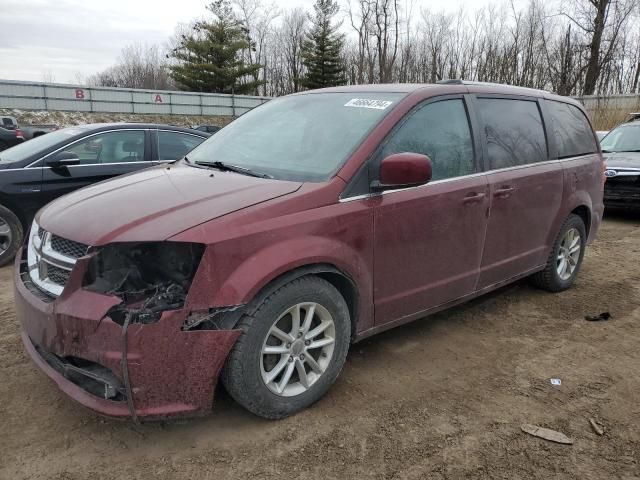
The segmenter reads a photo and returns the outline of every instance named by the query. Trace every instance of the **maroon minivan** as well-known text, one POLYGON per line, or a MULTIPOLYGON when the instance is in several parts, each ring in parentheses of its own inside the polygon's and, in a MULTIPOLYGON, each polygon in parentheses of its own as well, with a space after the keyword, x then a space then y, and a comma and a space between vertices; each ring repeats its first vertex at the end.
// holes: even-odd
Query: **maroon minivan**
POLYGON ((578 102, 541 91, 496 85, 451 81, 442 84, 354 86, 311 91, 275 99, 237 119, 173 165, 156 167, 76 191, 49 204, 38 213, 15 267, 16 306, 25 347, 36 364, 76 401, 104 415, 137 419, 204 414, 212 408, 214 389, 219 375, 231 396, 250 411, 265 418, 282 418, 318 401, 337 378, 352 342, 467 300, 524 277, 552 293, 570 288, 580 268, 586 245, 595 237, 603 211, 603 159, 590 123, 578 102))

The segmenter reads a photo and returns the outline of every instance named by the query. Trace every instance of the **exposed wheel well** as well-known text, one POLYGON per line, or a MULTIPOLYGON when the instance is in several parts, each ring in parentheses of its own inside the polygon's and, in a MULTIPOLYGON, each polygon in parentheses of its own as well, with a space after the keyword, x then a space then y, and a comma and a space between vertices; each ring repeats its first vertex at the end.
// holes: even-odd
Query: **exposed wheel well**
POLYGON ((587 238, 589 237, 590 228, 591 224, 591 214, 589 208, 583 205, 574 209, 571 213, 578 215, 584 222, 587 238))
POLYGON ((300 267, 285 273, 274 279, 261 289, 254 299, 250 304, 249 310, 257 307, 256 303, 260 303, 259 299, 264 298, 291 281, 306 275, 315 275, 331 283, 340 293, 344 298, 348 306, 351 319, 351 339, 355 338, 358 315, 358 303, 359 297, 357 288, 353 280, 343 272, 331 264, 314 264, 300 267))
POLYGON ((358 310, 358 293, 354 282, 341 272, 337 270, 318 273, 317 275, 330 283, 339 291, 346 301, 348 307, 351 320, 351 339, 354 340, 356 333, 357 318, 358 310))

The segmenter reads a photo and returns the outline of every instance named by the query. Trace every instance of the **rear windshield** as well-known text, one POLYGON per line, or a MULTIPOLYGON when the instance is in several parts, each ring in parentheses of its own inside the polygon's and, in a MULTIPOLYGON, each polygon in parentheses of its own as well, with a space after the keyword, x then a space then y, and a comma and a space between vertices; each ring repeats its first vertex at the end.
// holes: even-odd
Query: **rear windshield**
POLYGON ((640 122, 637 124, 630 124, 621 126, 611 131, 601 142, 602 150, 608 152, 640 152, 640 122))
POLYGON ((323 93, 288 96, 273 100, 245 114, 215 134, 187 155, 189 161, 198 163, 218 161, 238 166, 269 175, 277 179, 303 181, 325 181, 337 171, 374 126, 393 108, 404 95, 397 93, 351 93, 323 93))
POLYGON ((31 140, 21 143, 0 153, 0 163, 4 164, 20 162, 40 152, 48 149, 65 140, 70 140, 77 135, 82 133, 82 129, 75 127, 64 128, 41 136, 36 137, 31 140))

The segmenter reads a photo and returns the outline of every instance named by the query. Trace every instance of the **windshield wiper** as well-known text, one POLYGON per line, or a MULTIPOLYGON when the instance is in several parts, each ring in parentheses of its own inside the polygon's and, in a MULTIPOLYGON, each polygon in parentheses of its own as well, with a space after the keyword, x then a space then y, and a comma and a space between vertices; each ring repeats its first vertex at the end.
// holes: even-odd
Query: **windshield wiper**
POLYGON ((230 171, 255 177, 262 178, 272 179, 273 177, 265 173, 259 172, 254 171, 248 168, 226 163, 221 161, 215 161, 211 162, 203 161, 199 161, 194 164, 199 165, 216 168, 225 171, 230 171))

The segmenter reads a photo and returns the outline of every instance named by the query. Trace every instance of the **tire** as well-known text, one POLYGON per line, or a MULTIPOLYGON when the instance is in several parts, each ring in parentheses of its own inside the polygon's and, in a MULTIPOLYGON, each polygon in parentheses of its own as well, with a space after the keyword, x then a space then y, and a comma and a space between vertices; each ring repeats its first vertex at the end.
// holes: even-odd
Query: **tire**
MULTIPOLYGON (((537 287, 552 292, 558 292, 566 290, 572 286, 580 269, 584 255, 587 236, 585 226, 583 220, 577 215, 571 214, 561 227, 551 250, 544 269, 531 277, 531 283, 537 287), (581 247, 577 255, 573 257, 575 264, 572 271, 565 271, 563 277, 560 273, 560 265, 562 261, 558 258, 566 251, 563 241, 571 230, 579 235, 578 244, 581 247)), ((571 261, 568 265, 572 265, 571 261)))
POLYGON ((333 285, 318 277, 309 275, 296 279, 280 288, 259 302, 254 311, 244 315, 237 326, 243 331, 228 358, 222 372, 222 381, 230 396, 248 410, 258 416, 269 419, 284 418, 305 409, 321 398, 332 385, 343 367, 350 343, 351 323, 348 307, 343 297, 333 285), (283 338, 274 336, 271 328, 276 325, 285 335, 295 331, 292 312, 300 304, 299 314, 300 324, 305 333, 290 343, 283 338), (280 367, 282 373, 276 374, 273 381, 268 383, 266 378, 280 367), (309 335, 332 322, 332 326, 313 337, 309 335), (285 350, 276 354, 263 353, 263 348, 285 350), (305 321, 313 303, 315 304, 310 325, 305 321), (303 385, 303 378, 298 369, 303 368, 307 385, 303 385), (328 343, 321 347, 312 347, 317 343, 328 343), (277 392, 280 385, 284 385, 284 390, 277 392), (329 344, 332 334, 335 342, 329 344), (289 379, 284 379, 290 369, 289 379))
POLYGON ((0 141, 0 151, 1 151, 5 150, 9 148, 8 144, 2 141, 0 141))
POLYGON ((17 216, 12 211, 5 207, 0 205, 0 267, 4 266, 12 261, 23 240, 23 228, 21 223, 17 216))

